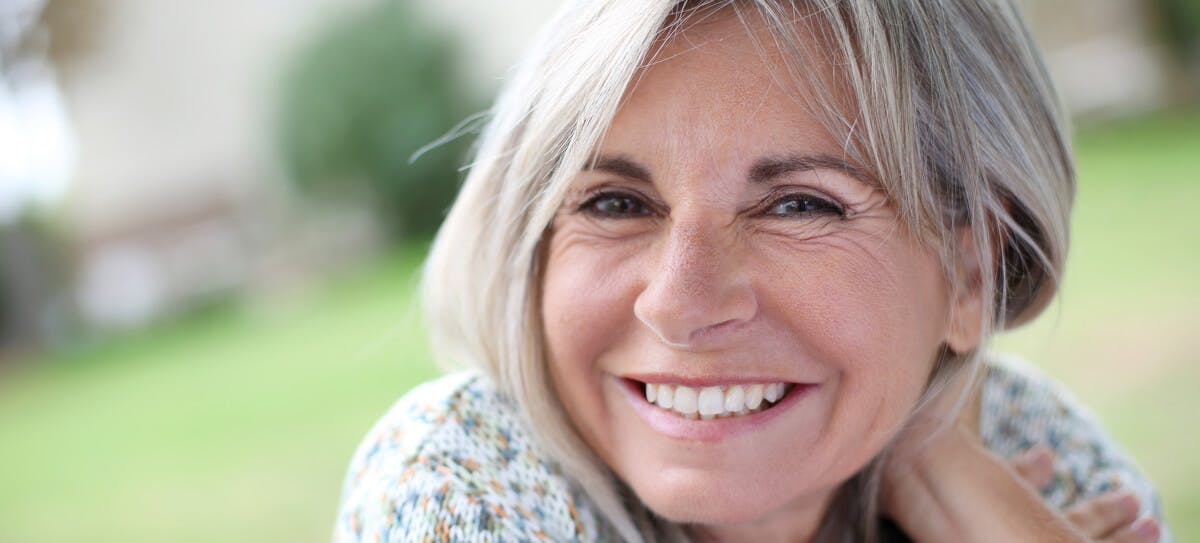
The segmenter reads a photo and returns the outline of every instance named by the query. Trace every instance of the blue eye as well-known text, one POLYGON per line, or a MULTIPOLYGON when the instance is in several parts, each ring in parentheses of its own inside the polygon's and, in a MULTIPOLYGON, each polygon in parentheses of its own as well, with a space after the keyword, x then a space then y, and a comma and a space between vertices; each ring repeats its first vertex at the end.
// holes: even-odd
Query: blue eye
POLYGON ((784 217, 793 216, 804 214, 831 214, 843 217, 844 211, 840 206, 822 198, 801 194, 784 196, 770 205, 767 214, 784 217))
POLYGON ((640 198, 630 194, 613 192, 599 194, 590 198, 579 207, 580 211, 601 217, 623 219, 649 215, 651 211, 648 205, 640 198))

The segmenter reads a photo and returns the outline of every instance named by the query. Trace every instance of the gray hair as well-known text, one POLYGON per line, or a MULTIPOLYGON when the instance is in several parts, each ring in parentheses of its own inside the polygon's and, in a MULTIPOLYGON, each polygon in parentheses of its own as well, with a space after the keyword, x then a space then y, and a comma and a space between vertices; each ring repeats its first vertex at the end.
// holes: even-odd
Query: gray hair
MULTIPOLYGON (((566 3, 513 74, 493 108, 463 188, 437 236, 424 271, 423 300, 435 350, 442 362, 478 368, 515 401, 547 451, 580 486, 624 539, 632 541, 678 539, 687 534, 626 500, 622 486, 575 433, 551 385, 543 345, 539 295, 542 239, 572 179, 583 169, 640 69, 653 59, 657 45, 695 20, 728 10, 743 18, 753 14, 766 22, 786 60, 787 75, 807 78, 820 91, 808 103, 843 145, 846 157, 870 173, 885 190, 905 223, 939 252, 946 276, 956 288, 980 289, 986 310, 979 326, 983 346, 994 332, 1036 317, 1054 295, 1067 252, 1069 215, 1075 187, 1069 139, 1061 108, 1033 40, 1012 0, 706 0, 577 0, 566 3), (968 231, 978 253, 980 275, 964 285, 955 269, 961 261, 959 236, 968 231), (799 68, 813 61, 832 65, 828 80, 799 68), (799 32, 813 32, 818 50, 811 50, 799 32)), ((878 457, 844 485, 821 530, 823 540, 876 540, 875 521, 880 461, 878 457)), ((926 401, 956 370, 979 368, 982 347, 968 353, 945 352, 930 378, 926 401)))

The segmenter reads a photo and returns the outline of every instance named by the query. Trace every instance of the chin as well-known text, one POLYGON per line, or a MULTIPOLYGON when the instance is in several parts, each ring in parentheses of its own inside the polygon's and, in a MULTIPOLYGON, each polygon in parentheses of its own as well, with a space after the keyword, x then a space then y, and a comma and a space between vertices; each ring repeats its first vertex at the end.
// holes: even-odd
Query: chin
POLYGON ((642 499, 644 505, 659 516, 674 523, 687 524, 720 525, 752 523, 769 515, 775 508, 758 504, 749 504, 742 502, 725 500, 712 496, 706 498, 672 496, 661 499, 642 499))
POLYGON ((813 504, 823 504, 827 495, 832 495, 832 488, 787 488, 787 484, 774 477, 754 481, 728 473, 723 477, 714 477, 711 472, 666 469, 658 472, 656 476, 642 484, 631 485, 642 503, 660 517, 676 523, 723 525, 754 523, 769 517, 774 513, 793 508, 805 509, 813 504))

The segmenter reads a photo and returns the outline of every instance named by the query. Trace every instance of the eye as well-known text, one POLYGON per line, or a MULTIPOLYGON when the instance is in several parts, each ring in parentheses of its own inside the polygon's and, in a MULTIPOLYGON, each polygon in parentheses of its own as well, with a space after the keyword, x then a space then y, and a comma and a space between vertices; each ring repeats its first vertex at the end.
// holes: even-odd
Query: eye
POLYGON ((612 218, 616 219, 633 218, 650 215, 652 211, 641 197, 632 194, 620 192, 604 192, 591 197, 579 206, 578 210, 602 218, 612 218))
POLYGON ((828 214, 839 216, 844 216, 844 211, 841 206, 822 198, 805 194, 793 194, 782 197, 771 204, 766 213, 770 215, 782 217, 791 217, 801 215, 828 214))

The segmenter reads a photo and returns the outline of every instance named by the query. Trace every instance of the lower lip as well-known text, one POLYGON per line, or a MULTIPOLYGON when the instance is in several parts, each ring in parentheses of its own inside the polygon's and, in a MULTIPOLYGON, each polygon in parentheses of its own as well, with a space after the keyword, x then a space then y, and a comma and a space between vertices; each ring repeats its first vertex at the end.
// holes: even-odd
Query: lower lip
POLYGON ((810 384, 793 384, 785 397, 768 409, 750 414, 705 420, 685 418, 677 413, 658 407, 647 402, 644 393, 644 384, 617 378, 619 387, 640 417, 653 429, 670 438, 678 440, 713 443, 761 428, 796 405, 811 394, 818 385, 810 384))

